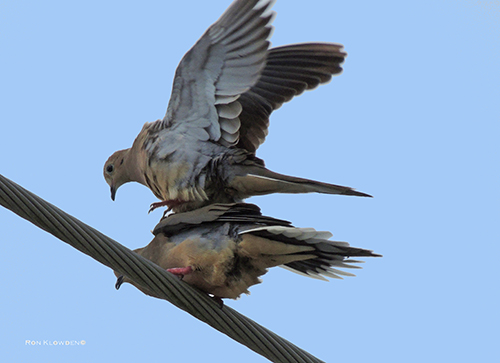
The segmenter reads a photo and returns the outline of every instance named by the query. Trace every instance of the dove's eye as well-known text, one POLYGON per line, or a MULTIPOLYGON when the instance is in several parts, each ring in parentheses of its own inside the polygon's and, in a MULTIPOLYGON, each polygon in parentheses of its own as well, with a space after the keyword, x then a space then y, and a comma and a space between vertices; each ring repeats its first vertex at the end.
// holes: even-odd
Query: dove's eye
POLYGON ((108 173, 112 173, 114 170, 114 166, 111 164, 106 167, 106 172, 108 173))

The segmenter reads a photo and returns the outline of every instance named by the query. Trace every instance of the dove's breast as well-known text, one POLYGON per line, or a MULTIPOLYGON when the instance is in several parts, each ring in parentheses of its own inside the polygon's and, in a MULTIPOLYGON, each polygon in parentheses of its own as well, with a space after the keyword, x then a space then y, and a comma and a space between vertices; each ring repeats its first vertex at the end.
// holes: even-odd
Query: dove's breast
POLYGON ((164 201, 202 202, 208 199, 204 189, 205 179, 201 172, 206 165, 210 160, 210 156, 204 155, 195 144, 188 138, 170 133, 160 133, 160 135, 156 136, 153 143, 149 144, 146 148, 147 161, 144 167, 144 176, 148 186, 158 198, 164 201))

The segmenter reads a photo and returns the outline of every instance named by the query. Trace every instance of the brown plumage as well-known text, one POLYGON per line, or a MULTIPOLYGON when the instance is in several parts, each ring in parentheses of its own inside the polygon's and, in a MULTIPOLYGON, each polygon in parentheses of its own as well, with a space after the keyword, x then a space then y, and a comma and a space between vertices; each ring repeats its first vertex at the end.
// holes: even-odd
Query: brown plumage
MULTIPOLYGON (((183 275, 184 281, 215 297, 236 299, 243 293, 249 293, 247 288, 260 282, 259 277, 266 273, 268 268, 278 266, 315 278, 326 280, 325 277, 337 278, 341 275, 354 276, 337 268, 359 268, 353 264, 361 261, 350 260, 349 257, 367 257, 380 256, 366 249, 350 247, 348 243, 328 240, 330 233, 316 231, 311 228, 296 228, 286 221, 264 216, 256 205, 240 203, 238 204, 215 204, 190 212, 173 214, 162 220, 154 229, 155 236, 149 245, 134 251, 174 274, 183 275)), ((117 288, 124 282, 135 283, 126 277, 119 277, 117 288)), ((154 295, 136 285, 142 291, 150 295, 154 295)))

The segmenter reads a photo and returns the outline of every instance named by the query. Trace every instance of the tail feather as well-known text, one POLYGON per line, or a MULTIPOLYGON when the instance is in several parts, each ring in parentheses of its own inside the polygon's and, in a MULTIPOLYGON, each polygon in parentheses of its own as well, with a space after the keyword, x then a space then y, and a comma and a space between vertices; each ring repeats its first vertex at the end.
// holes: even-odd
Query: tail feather
POLYGON ((314 193, 331 194, 348 195, 364 197, 372 197, 371 195, 357 191, 350 187, 320 182, 303 178, 289 176, 273 172, 267 169, 259 167, 255 167, 245 173, 235 176, 232 183, 241 194, 242 199, 256 195, 264 195, 274 193, 289 193, 293 194, 300 193, 314 193))
POLYGON ((370 250, 352 247, 346 242, 335 241, 329 240, 330 232, 315 231, 311 228, 297 228, 289 226, 261 226, 242 231, 240 235, 252 235, 254 239, 247 239, 249 252, 251 248, 257 248, 262 255, 269 256, 273 263, 263 267, 279 266, 299 274, 326 281, 325 277, 334 278, 343 278, 340 276, 355 276, 352 273, 340 270, 338 268, 362 268, 351 264, 365 261, 351 260, 350 257, 381 257, 370 250), (261 241, 262 245, 258 247, 256 241, 261 241), (267 245, 272 246, 271 250, 267 245))

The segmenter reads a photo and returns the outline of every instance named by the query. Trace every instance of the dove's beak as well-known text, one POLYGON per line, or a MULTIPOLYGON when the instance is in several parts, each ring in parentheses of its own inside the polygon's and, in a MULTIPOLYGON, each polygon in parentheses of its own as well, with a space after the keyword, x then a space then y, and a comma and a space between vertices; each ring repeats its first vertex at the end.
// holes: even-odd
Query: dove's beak
POLYGON ((111 198, 114 202, 115 200, 116 191, 117 189, 113 186, 115 185, 111 185, 110 190, 111 194, 111 198))
POLYGON ((117 281, 115 285, 116 290, 118 290, 121 286, 123 282, 124 278, 124 276, 122 275, 117 278, 117 281))

